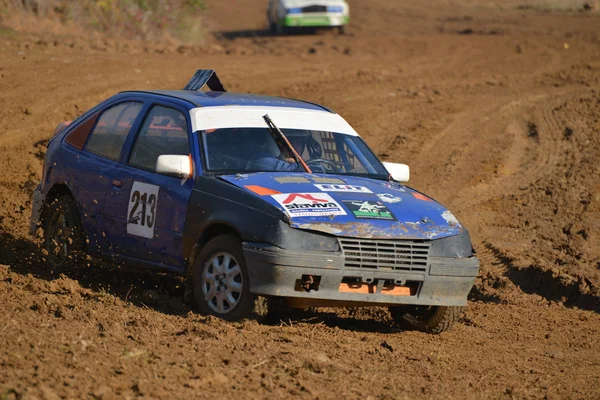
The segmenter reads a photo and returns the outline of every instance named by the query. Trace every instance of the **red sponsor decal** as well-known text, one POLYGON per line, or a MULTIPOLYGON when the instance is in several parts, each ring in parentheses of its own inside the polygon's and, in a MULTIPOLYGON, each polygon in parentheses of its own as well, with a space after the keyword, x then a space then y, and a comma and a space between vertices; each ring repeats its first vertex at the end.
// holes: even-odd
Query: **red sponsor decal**
POLYGON ((415 198, 421 200, 430 202, 434 200, 432 200, 426 196, 420 193, 413 192, 412 194, 415 198))
POLYGON ((283 204, 288 204, 292 203, 295 199, 299 197, 303 199, 308 200, 313 202, 313 204, 323 203, 327 203, 330 201, 316 198, 314 197, 310 194, 303 194, 291 193, 283 202, 283 204))
POLYGON ((271 189, 256 185, 246 185, 245 188, 257 194, 262 196, 269 195, 282 194, 279 191, 271 189))

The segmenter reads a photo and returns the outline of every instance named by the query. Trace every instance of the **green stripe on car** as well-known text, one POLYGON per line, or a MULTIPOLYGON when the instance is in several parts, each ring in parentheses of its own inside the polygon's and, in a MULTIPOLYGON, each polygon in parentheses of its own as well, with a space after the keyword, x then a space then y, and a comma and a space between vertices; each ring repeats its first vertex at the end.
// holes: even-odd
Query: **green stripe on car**
POLYGON ((287 27, 299 27, 322 26, 338 26, 345 25, 349 23, 349 16, 291 16, 289 15, 284 18, 280 20, 280 24, 287 27))

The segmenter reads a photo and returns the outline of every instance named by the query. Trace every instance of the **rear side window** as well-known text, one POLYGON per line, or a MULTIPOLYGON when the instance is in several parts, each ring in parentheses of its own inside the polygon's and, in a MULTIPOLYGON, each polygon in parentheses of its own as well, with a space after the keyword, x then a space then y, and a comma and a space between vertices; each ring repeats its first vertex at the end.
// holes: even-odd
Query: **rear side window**
POLYGON ((112 160, 118 160, 123 145, 131 128, 139 113, 143 104, 138 102, 125 102, 117 105, 103 112, 92 132, 85 149, 90 152, 112 160))
POLYGON ((171 108, 160 106, 154 106, 146 118, 133 146, 129 160, 130 165, 146 170, 155 171, 156 164, 157 160, 160 155, 186 155, 190 154, 187 125, 185 115, 181 112, 171 108))

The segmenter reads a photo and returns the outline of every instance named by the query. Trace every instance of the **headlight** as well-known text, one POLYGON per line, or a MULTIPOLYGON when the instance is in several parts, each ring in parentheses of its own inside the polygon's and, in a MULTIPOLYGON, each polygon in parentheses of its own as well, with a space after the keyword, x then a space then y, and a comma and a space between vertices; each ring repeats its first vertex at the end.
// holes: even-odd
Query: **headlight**
POLYGON ((336 237, 312 231, 303 230, 292 228, 285 222, 279 221, 277 225, 271 228, 265 233, 265 237, 260 239, 284 249, 300 251, 317 251, 336 252, 340 251, 339 243, 336 237))
POLYGON ((440 239, 434 240, 433 239, 432 244, 429 255, 435 257, 465 258, 473 257, 473 250, 469 234, 467 230, 463 228, 463 232, 461 234, 440 239))

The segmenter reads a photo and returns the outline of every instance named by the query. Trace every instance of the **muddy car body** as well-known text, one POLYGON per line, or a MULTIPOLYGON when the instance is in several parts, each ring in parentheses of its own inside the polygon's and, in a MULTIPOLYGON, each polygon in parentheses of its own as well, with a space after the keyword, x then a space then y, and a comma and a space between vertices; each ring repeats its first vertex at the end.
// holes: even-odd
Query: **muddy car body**
POLYGON ((388 305, 396 320, 406 326, 432 332, 444 331, 456 320, 480 268, 473 252, 468 232, 449 211, 429 197, 399 182, 408 179, 408 166, 381 163, 355 131, 342 117, 319 105, 290 99, 229 93, 219 84, 218 91, 203 92, 192 90, 122 92, 106 100, 63 128, 49 141, 41 182, 34 192, 31 233, 41 226, 50 263, 56 266, 69 262, 80 252, 119 263, 175 272, 188 277, 188 297, 194 298, 201 311, 235 321, 256 312, 257 299, 283 299, 294 307, 388 305), (253 168, 253 157, 264 152, 267 145, 275 148, 278 165, 285 165, 296 170, 253 168), (299 150, 289 144, 297 135, 307 140, 299 150))

